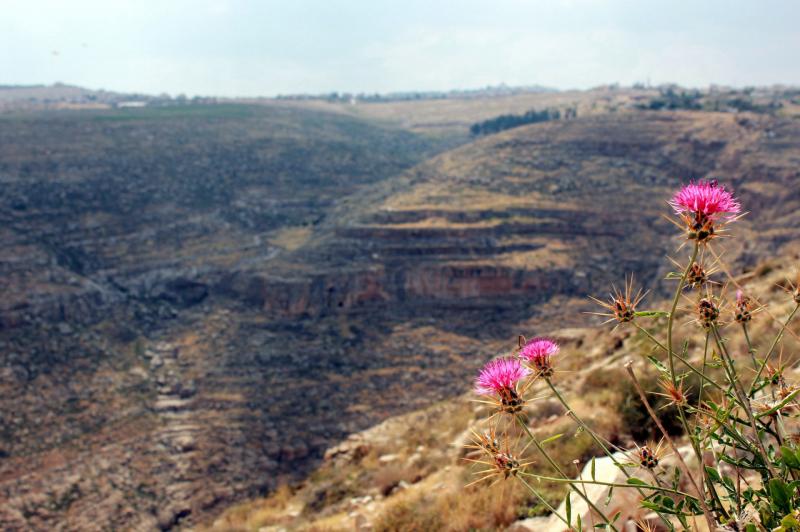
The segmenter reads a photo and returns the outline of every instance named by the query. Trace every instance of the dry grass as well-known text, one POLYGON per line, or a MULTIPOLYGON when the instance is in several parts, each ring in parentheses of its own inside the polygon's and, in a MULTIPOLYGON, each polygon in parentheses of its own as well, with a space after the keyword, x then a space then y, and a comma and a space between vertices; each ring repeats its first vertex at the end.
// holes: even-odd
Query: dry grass
POLYGON ((532 502, 529 495, 517 483, 507 482, 490 487, 483 486, 473 488, 449 490, 437 496, 435 492, 421 493, 417 492, 405 494, 392 500, 376 520, 373 527, 376 532, 423 530, 465 531, 474 530, 491 530, 506 526, 523 516, 527 516, 527 506, 532 502))
POLYGON ((267 499, 263 500, 256 509, 249 503, 243 503, 229 509, 207 529, 198 529, 202 532, 209 531, 250 532, 256 532, 261 526, 277 524, 285 520, 286 511, 293 498, 293 491, 286 485, 282 485, 267 499))
POLYGON ((454 187, 452 183, 425 183, 412 188, 405 192, 391 196, 383 206, 383 210, 396 211, 408 210, 417 211, 434 210, 460 212, 497 210, 502 211, 512 208, 528 207, 533 208, 546 200, 534 193, 518 196, 504 194, 481 188, 461 186, 454 187))
POLYGON ((293 251, 303 246, 311 236, 313 230, 309 227, 287 227, 270 234, 268 238, 270 243, 274 245, 282 248, 288 251, 293 251))

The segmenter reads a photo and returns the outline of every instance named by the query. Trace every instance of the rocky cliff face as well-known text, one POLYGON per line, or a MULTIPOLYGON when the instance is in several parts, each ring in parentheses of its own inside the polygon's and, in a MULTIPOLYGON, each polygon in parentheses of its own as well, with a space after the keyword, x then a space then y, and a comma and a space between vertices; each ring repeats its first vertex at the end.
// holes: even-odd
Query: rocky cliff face
POLYGON ((752 238, 728 251, 741 264, 796 235, 799 128, 795 122, 767 117, 702 113, 620 114, 526 127, 492 136, 415 165, 436 150, 431 140, 346 117, 293 109, 224 106, 190 108, 163 114, 44 115, 0 120, 1 241, 0 363, 0 526, 7 529, 171 528, 201 521, 234 501, 273 489, 281 479, 302 476, 334 442, 385 418, 464 391, 475 368, 517 333, 584 320, 572 298, 602 292, 625 271, 659 277, 663 254, 675 244, 669 224, 659 220, 671 188, 686 178, 717 177, 731 183, 758 215, 739 225, 752 238))

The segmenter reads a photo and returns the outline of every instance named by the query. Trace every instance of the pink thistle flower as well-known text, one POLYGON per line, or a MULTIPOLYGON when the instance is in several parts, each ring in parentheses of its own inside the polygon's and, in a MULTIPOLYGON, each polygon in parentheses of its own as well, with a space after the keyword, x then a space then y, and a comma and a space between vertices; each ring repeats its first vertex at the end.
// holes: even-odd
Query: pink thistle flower
POLYGON ((560 348, 556 342, 547 338, 539 337, 530 340, 523 345, 519 352, 519 357, 525 360, 530 361, 537 359, 549 357, 557 354, 560 348))
POLYGON ((524 367, 517 358, 506 357, 493 360, 487 363, 481 371, 475 383, 475 392, 480 395, 495 396, 499 399, 499 406, 504 412, 515 413, 520 411, 524 402, 517 390, 517 383, 530 374, 530 370, 524 367))
POLYGON ((476 381, 475 392, 481 395, 492 395, 501 393, 503 389, 515 388, 518 381, 529 375, 530 371, 521 365, 520 360, 513 358, 507 357, 493 360, 487 363, 480 373, 476 381))
POLYGON ((728 214, 731 219, 741 211, 741 206, 731 192, 725 190, 725 186, 719 186, 716 181, 708 182, 701 181, 683 186, 673 197, 669 203, 678 215, 686 213, 701 214, 709 218, 719 214, 728 214))
POLYGON ((552 375, 553 369, 551 361, 551 357, 557 354, 560 348, 556 342, 550 339, 539 337, 528 341, 519 349, 518 356, 525 361, 536 370, 537 374, 548 379, 552 375))
POLYGON ((669 203, 686 224, 688 238, 698 243, 705 243, 716 237, 719 233, 714 226, 715 221, 723 214, 726 221, 734 221, 741 210, 741 206, 731 192, 727 191, 715 181, 709 182, 700 181, 683 186, 673 197, 669 203))

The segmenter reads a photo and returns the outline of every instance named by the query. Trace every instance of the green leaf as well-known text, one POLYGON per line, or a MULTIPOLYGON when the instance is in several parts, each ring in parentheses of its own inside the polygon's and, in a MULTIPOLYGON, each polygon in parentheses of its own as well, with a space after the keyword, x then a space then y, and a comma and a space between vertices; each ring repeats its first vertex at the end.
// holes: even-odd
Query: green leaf
POLYGON ((594 482, 596 479, 595 470, 596 472, 595 465, 595 459, 593 456, 591 463, 591 477, 594 482))
POLYGON ((786 446, 781 446, 780 448, 781 456, 783 460, 784 464, 793 469, 800 469, 800 462, 792 449, 786 446))
POLYGON ((722 479, 723 484, 730 493, 734 495, 736 494, 736 490, 734 486, 733 480, 729 477, 725 475, 722 479))
POLYGON ((668 317, 670 312, 663 311, 638 311, 633 314, 637 317, 668 317))
POLYGON ((614 490, 614 486, 611 486, 608 492, 608 494, 605 500, 605 506, 607 506, 609 505, 612 498, 613 490, 614 490))
POLYGON ((652 355, 648 355, 647 357, 653 364, 658 370, 659 372, 664 373, 668 373, 669 370, 657 359, 652 355))
POLYGON ((783 517, 781 521, 781 525, 787 529, 791 530, 795 530, 800 529, 800 522, 794 517, 790 514, 783 517))
POLYGON ((722 483, 722 480, 719 474, 715 468, 710 467, 706 466, 705 468, 706 472, 711 480, 716 483, 722 483))
MULTIPOLYGON (((567 493, 566 499, 565 502, 565 506, 566 518, 569 526, 571 526, 571 493, 567 493)), ((579 524, 579 526, 579 531, 581 528, 579 524)), ((580 521, 580 516, 579 519, 580 521)))
POLYGON ((783 408, 796 397, 800 393, 800 389, 796 389, 791 393, 778 404, 766 411, 757 413, 754 417, 759 418, 771 415, 777 412, 783 408))
POLYGON ((789 513, 791 510, 791 493, 785 482, 777 478, 773 478, 768 482, 770 496, 772 504, 781 512, 785 514, 789 513))
POLYGON ((677 490, 679 486, 680 483, 681 473, 680 469, 678 467, 674 467, 673 469, 672 488, 677 490))
POLYGON ((655 511, 661 511, 661 506, 650 501, 644 500, 643 499, 640 503, 641 506, 655 511))
POLYGON ((563 433, 560 433, 545 439, 540 442, 540 445, 544 445, 552 442, 557 440, 563 436, 563 433))
POLYGON ((648 486, 648 484, 642 480, 635 477, 631 477, 626 480, 627 484, 632 485, 644 486, 648 486))

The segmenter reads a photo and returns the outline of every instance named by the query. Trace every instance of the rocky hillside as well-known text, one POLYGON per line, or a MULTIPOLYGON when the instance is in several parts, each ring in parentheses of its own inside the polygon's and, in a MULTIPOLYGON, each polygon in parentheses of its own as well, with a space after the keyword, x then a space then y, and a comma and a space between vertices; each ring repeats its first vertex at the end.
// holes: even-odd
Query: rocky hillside
MULTIPOLYGON (((169 527, 176 521, 242 495, 269 488, 277 460, 290 465, 323 444, 316 438, 283 444, 272 421, 298 412, 272 412, 259 370, 277 379, 292 369, 294 353, 282 347, 294 334, 285 324, 275 325, 256 308, 221 296, 224 278, 248 264, 262 264, 300 245, 338 197, 405 170, 436 148, 432 142, 416 135, 337 115, 303 110, 230 105, 80 113, 54 113, 6 116, 0 119, 0 242, 0 285, 3 296, 0 306, 0 499, 0 529, 49 529, 59 523, 71 529, 115 526, 169 527)), ((305 403, 297 406, 306 422, 313 420, 305 403)))
POLYGON ((651 280, 664 274, 663 255, 675 245, 670 226, 659 218, 671 189, 681 180, 714 176, 732 184, 753 214, 739 225, 749 238, 729 244, 726 257, 742 269, 796 237, 799 124, 794 120, 763 115, 692 112, 620 112, 516 128, 435 156, 443 141, 367 120, 300 107, 220 105, 73 114, 14 115, 0 119, 1 284, 0 321, 0 495, 0 527, 13 530, 132 528, 165 530, 205 522, 236 501, 262 494, 314 470, 335 442, 387 419, 464 393, 475 370, 520 332, 559 329, 583 323, 584 294, 603 292, 627 270, 651 280))
MULTIPOLYGON (((288 482, 270 496, 236 505, 199 529, 210 532, 344 531, 349 530, 380 532, 404 530, 507 530, 511 532, 549 532, 566 528, 514 478, 492 484, 495 478, 476 484, 477 472, 486 469, 468 461, 479 454, 471 449, 476 433, 486 432, 491 411, 470 392, 413 412, 389 418, 375 427, 353 434, 328 449, 320 466, 303 482, 288 482)), ((631 326, 598 325, 599 318, 585 316, 581 328, 536 330, 560 341, 561 351, 554 361, 557 372, 553 380, 574 411, 596 431, 619 449, 632 449, 660 436, 657 427, 647 416, 623 368, 629 360, 649 391, 657 391, 657 375, 646 355, 663 356, 646 337, 631 326)), ((530 428, 541 441, 555 438, 545 446, 563 470, 576 475, 596 458, 597 480, 626 482, 615 466, 604 472, 601 464, 608 460, 587 434, 580 431, 541 381, 529 394, 537 399, 526 407, 530 428)), ((760 350, 766 348, 795 304, 784 287, 796 276, 800 247, 796 242, 750 271, 736 275, 735 281, 770 308, 750 323, 751 336, 760 350)), ((608 503, 606 491, 589 492, 595 503, 621 509, 628 516, 657 524, 648 511, 639 510, 636 492, 617 489, 608 503)), ((796 320, 782 342, 780 361, 785 365, 784 377, 792 385, 800 379, 796 351, 800 344, 796 320)), ((677 336, 689 339, 690 358, 700 366, 702 358, 703 333, 686 313, 680 315, 677 336)), ((654 394, 649 397, 690 461, 693 456, 677 425, 674 410, 666 409, 666 400, 654 394)), ((553 507, 562 506, 566 491, 562 485, 540 482, 535 485, 553 507)), ((741 355, 745 367, 747 346, 735 322, 724 329, 732 351, 741 355)), ((529 472, 556 476, 532 447, 522 454, 522 461, 532 461, 529 472)), ((513 354, 516 340, 510 337, 506 343, 488 344, 503 354, 513 354)), ((645 306, 649 309, 667 309, 670 302, 649 297, 645 306)), ((662 466, 676 467, 674 455, 662 458, 662 466)), ((642 320, 642 324, 663 335, 656 323, 642 320)), ((721 284, 729 280, 721 271, 712 278, 721 284)), ((796 420, 786 419, 786 430, 796 429, 796 420)), ((581 511, 573 499, 573 519, 581 511)), ((698 390, 698 383, 692 383, 690 397, 698 390)), ((628 461, 623 453, 617 459, 628 461)), ((647 477, 638 470, 632 474, 647 477)))

